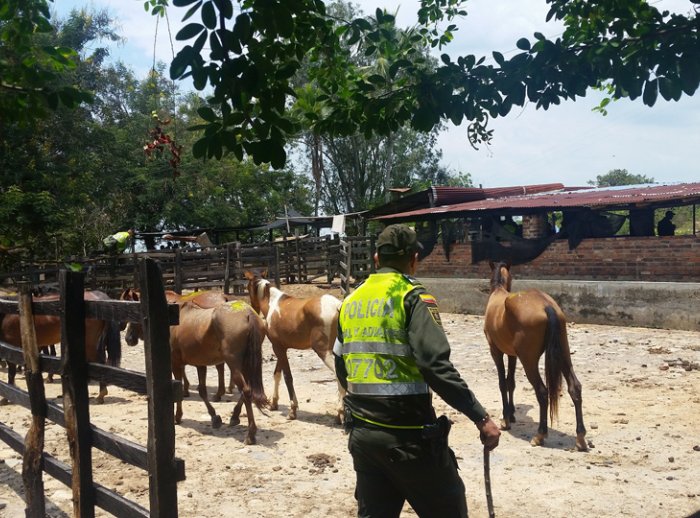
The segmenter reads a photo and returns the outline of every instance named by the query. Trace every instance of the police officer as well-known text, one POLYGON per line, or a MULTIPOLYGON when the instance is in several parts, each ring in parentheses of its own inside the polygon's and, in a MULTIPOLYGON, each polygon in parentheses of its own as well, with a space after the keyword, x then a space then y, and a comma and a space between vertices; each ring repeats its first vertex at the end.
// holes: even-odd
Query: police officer
POLYGON ((337 376, 347 393, 344 400, 346 425, 350 433, 349 446, 356 473, 356 495, 359 517, 399 517, 406 499, 420 517, 467 517, 467 508, 464 485, 459 475, 456 459, 446 440, 451 422, 444 416, 437 418, 431 400, 431 388, 447 403, 464 414, 477 425, 483 445, 490 450, 498 445, 500 432, 450 361, 450 347, 442 326, 436 301, 413 276, 416 269, 420 245, 414 231, 404 225, 389 225, 378 237, 375 261, 379 269, 345 299, 340 310, 338 339, 334 348, 337 376))

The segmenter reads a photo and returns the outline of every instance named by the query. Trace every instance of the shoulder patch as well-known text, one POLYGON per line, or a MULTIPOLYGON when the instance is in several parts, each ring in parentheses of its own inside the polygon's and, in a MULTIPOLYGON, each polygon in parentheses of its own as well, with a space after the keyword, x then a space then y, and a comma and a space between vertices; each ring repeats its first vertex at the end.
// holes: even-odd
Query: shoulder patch
POLYGON ((419 281, 415 278, 411 276, 406 274, 402 274, 405 279, 409 281, 412 285, 417 286, 422 286, 421 282, 419 281))
POLYGON ((421 293, 419 296, 421 301, 426 305, 429 312, 435 323, 442 327, 442 324, 436 299, 430 294, 426 293, 421 293))

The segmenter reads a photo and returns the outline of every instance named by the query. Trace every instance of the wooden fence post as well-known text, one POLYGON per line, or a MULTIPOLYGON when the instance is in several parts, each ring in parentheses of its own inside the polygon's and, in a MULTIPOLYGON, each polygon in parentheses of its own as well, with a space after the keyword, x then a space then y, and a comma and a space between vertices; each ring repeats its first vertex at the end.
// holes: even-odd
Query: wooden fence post
POLYGON ((25 439, 25 446, 23 461, 22 477, 26 494, 26 516, 33 518, 45 518, 44 484, 42 475, 45 426, 47 407, 42 374, 39 363, 39 355, 33 317, 32 302, 32 297, 29 283, 22 281, 19 287, 19 307, 21 339, 25 362, 25 375, 30 402, 32 421, 25 439))
POLYGON ((181 294, 182 292, 183 274, 182 257, 182 253, 179 248, 175 250, 174 278, 174 292, 181 294))
POLYGON ((229 294, 230 288, 230 284, 232 256, 232 246, 229 242, 226 246, 225 262, 224 275, 224 283, 223 290, 225 294, 229 294))
POLYGON ((92 475, 91 432, 89 413, 88 382, 88 374, 85 351, 85 311, 83 274, 62 270, 59 277, 61 292, 61 350, 63 365, 62 380, 65 423, 72 463, 73 516, 79 518, 93 518, 95 514, 94 507, 94 495, 92 475))
POLYGON ((148 452, 150 511, 150 517, 173 518, 178 517, 176 469, 173 464, 175 448, 175 435, 173 407, 174 401, 171 382, 171 353, 169 343, 169 327, 167 306, 160 269, 153 259, 145 259, 140 266, 141 290, 141 309, 143 321, 148 399, 148 452))

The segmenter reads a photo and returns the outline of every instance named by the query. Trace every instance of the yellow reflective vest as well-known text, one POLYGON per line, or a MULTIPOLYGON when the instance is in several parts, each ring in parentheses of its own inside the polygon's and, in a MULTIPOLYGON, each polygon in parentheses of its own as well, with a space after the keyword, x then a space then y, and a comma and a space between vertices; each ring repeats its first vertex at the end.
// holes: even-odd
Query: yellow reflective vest
POLYGON ((343 336, 342 356, 347 372, 347 390, 352 395, 369 396, 410 396, 430 393, 429 388, 417 366, 408 341, 404 297, 416 287, 403 275, 391 272, 373 274, 354 292, 343 301, 339 321, 343 336))

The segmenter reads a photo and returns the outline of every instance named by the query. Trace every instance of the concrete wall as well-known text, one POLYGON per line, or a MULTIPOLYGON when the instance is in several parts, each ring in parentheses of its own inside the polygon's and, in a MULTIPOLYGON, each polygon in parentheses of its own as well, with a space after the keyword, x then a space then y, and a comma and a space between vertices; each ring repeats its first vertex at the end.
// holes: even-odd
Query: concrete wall
MULTIPOLYGON (((514 278, 512 290, 519 291, 536 288, 549 293, 560 305, 571 322, 600 324, 618 326, 646 327, 700 331, 700 283, 585 281, 563 280, 521 280, 514 278)), ((417 277, 437 299, 441 311, 446 312, 483 315, 490 290, 488 278, 480 279, 430 278, 424 276, 419 266, 417 277)))

